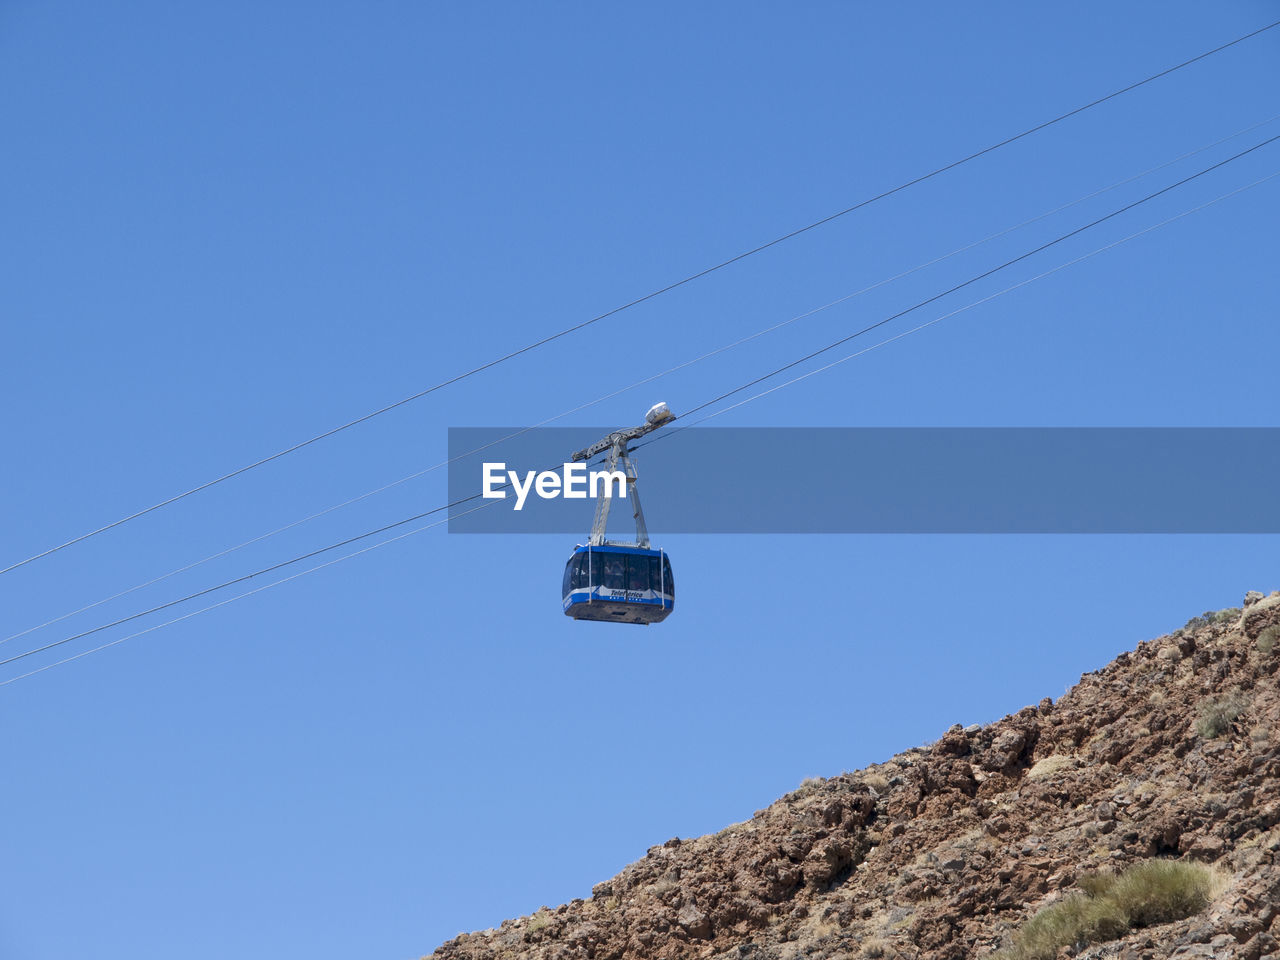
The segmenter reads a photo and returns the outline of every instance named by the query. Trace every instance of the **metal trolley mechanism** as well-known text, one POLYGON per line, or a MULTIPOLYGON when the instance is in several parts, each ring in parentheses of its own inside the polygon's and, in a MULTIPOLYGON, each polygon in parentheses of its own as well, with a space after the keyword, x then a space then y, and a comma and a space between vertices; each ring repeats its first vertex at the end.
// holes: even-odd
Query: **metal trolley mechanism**
POLYGON ((660 623, 674 608, 674 582, 669 558, 664 551, 651 546, 640 502, 635 466, 629 456, 629 443, 676 419, 665 403, 657 403, 646 413, 644 425, 614 432, 571 456, 575 463, 609 450, 608 470, 623 472, 636 524, 636 542, 609 541, 605 532, 613 497, 610 483, 598 497, 589 543, 577 546, 565 566, 562 588, 564 614, 575 619, 640 624, 660 623))

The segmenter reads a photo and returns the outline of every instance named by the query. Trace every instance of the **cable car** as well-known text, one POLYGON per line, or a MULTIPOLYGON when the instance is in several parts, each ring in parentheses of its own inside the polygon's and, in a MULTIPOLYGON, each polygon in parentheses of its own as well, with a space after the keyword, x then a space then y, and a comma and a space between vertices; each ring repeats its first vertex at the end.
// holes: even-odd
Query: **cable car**
POLYGON ((660 622, 674 609, 674 583, 669 559, 663 550, 608 543, 576 547, 565 567, 562 592, 565 614, 575 619, 644 624, 660 622))
POLYGON ((663 550, 651 547, 640 504, 634 465, 629 457, 628 443, 676 418, 664 402, 649 409, 641 426, 615 432, 571 456, 578 463, 609 450, 609 471, 622 468, 636 523, 636 543, 626 543, 606 540, 607 521, 612 498, 612 483, 598 497, 590 540, 587 545, 578 545, 566 564, 562 584, 563 612, 574 619, 649 625, 663 620, 673 611, 675 592, 670 560, 663 550))

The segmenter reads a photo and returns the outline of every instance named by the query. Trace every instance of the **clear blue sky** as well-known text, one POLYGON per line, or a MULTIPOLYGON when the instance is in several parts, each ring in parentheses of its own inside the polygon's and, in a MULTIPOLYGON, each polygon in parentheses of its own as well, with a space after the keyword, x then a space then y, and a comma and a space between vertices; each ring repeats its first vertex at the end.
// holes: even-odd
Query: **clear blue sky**
MULTIPOLYGON (((0 236, 4 469, 0 473, 2 567, 782 234, 1277 19, 1275 3, 701 4, 105 4, 0 2, 0 236)), ((1280 582, 1275 537, 665 537, 681 588, 676 613, 659 628, 611 628, 563 618, 557 589, 572 537, 453 537, 437 528, 0 689, 4 750, 0 957, 42 958, 417 957, 453 935, 580 895, 671 835, 694 836, 743 819, 807 777, 856 768, 936 737, 952 722, 987 722, 1063 689, 1137 642, 1280 582)), ((9 635, 440 461, 448 427, 531 423, 1222 138, 1280 112, 1278 29, 902 194, 212 490, 0 577, 0 634, 9 635)), ((1275 425, 1278 178, 924 332, 725 415, 726 426, 1275 425)), ((1280 121, 873 293, 575 416, 569 423, 629 425, 659 398, 679 411, 1280 131, 1280 121)), ((446 477, 443 470, 0 648, 17 653, 442 503, 446 477)), ((943 305, 940 313, 1280 170, 1273 145, 943 305)), ((1247 449, 1222 470, 1251 469, 1247 449)))

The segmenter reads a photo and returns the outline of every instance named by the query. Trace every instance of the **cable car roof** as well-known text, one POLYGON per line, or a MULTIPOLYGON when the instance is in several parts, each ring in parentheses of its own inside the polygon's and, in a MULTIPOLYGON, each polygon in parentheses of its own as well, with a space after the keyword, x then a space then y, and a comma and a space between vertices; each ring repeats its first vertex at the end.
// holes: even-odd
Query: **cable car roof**
POLYGON ((647 548, 632 544, 626 544, 608 542, 598 545, 577 545, 574 550, 574 554, 591 552, 596 553, 616 553, 655 556, 666 552, 660 548, 654 547, 647 548))

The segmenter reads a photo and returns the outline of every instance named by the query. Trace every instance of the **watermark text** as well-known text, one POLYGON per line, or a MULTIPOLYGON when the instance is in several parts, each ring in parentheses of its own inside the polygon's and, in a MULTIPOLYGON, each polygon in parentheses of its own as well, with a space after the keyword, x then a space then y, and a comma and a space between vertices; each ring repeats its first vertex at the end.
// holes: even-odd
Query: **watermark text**
POLYGON ((526 471, 523 476, 516 470, 508 470, 506 462, 485 462, 482 466, 482 487, 484 499, 503 499, 507 497, 506 486, 514 489, 516 497, 514 511, 522 510, 530 491, 534 490, 541 499, 548 500, 559 498, 578 499, 605 497, 625 497, 627 479, 624 472, 616 470, 588 471, 585 462, 563 463, 561 470, 526 471))

